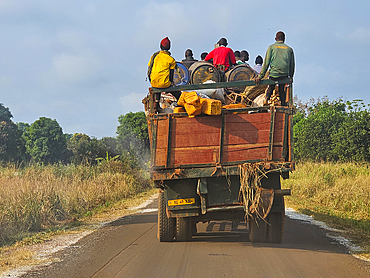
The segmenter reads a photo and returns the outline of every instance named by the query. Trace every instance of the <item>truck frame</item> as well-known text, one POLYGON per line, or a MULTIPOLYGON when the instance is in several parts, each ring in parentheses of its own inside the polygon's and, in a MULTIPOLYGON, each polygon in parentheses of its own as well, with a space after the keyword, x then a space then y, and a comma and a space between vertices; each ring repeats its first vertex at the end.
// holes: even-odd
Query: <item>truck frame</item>
POLYGON ((151 151, 151 178, 160 190, 158 201, 158 237, 161 242, 175 241, 189 241, 196 232, 196 223, 217 220, 228 220, 234 223, 245 221, 249 230, 249 237, 252 242, 266 242, 281 243, 283 238, 285 213, 284 196, 290 194, 290 189, 281 189, 281 178, 286 179, 294 168, 292 116, 294 112, 293 104, 292 79, 288 78, 280 81, 262 80, 261 85, 286 84, 288 106, 271 106, 230 109, 222 109, 221 115, 214 116, 204 115, 189 117, 186 113, 166 114, 156 114, 154 108, 154 94, 163 92, 247 86, 255 86, 254 81, 238 81, 176 86, 164 89, 149 88, 149 93, 143 101, 146 110, 151 151))

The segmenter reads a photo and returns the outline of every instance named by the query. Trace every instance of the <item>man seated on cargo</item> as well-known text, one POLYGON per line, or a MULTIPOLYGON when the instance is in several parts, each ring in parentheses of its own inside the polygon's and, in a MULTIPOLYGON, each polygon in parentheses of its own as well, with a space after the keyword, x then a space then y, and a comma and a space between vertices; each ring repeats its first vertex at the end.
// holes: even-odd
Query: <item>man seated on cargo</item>
POLYGON ((242 62, 247 65, 249 66, 249 64, 247 63, 249 60, 249 54, 246 50, 242 50, 240 53, 240 57, 242 62))
MULTIPOLYGON (((169 51, 171 45, 170 41, 167 36, 160 43, 160 47, 161 51, 156 52, 152 55, 148 64, 148 77, 150 81, 152 87, 157 88, 166 88, 170 87, 173 83, 174 71, 176 68, 176 62, 169 51)), ((155 106, 155 110, 159 112, 159 108, 160 97, 161 93, 155 93, 154 96, 155 106)), ((181 92, 171 92, 177 99, 180 97, 181 92)))
POLYGON ((206 52, 201 53, 201 57, 200 55, 202 61, 204 61, 205 57, 209 54, 206 52))
POLYGON ((188 68, 190 68, 190 66, 194 63, 198 61, 199 60, 194 59, 193 57, 193 53, 191 49, 187 49, 185 52, 185 60, 184 58, 181 62, 188 68))
MULTIPOLYGON (((255 80, 255 84, 259 85, 261 80, 265 75, 270 66, 269 79, 276 81, 284 79, 289 77, 292 78, 294 74, 295 67, 294 54, 293 49, 284 43, 285 41, 285 35, 282 31, 278 31, 276 35, 275 40, 276 42, 268 47, 261 71, 259 75, 255 80)), ((287 105, 286 100, 286 96, 284 88, 286 84, 279 84, 279 95, 281 102, 283 106, 287 105)), ((264 106, 268 105, 268 100, 269 100, 276 85, 269 85, 266 94, 266 100, 264 106)))
POLYGON ((226 38, 221 38, 218 42, 219 47, 217 47, 210 52, 205 58, 205 61, 209 61, 209 60, 213 59, 213 65, 214 65, 222 72, 224 72, 228 70, 231 65, 235 65, 236 61, 234 53, 232 49, 227 47, 227 42, 226 38))
POLYGON ((236 59, 236 64, 239 64, 237 65, 242 64, 244 63, 241 61, 240 55, 240 51, 236 50, 235 52, 234 50, 235 61, 236 59))

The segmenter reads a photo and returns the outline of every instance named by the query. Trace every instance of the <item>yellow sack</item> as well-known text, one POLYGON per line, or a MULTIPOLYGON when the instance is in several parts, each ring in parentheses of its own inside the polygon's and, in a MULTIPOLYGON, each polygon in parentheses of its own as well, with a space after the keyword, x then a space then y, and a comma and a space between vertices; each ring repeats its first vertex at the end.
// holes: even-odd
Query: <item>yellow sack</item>
POLYGON ((182 92, 182 93, 177 103, 178 103, 179 106, 184 106, 186 102, 188 104, 193 104, 198 103, 200 102, 200 98, 195 91, 190 91, 192 92, 182 92))
POLYGON ((186 112, 184 108, 185 107, 180 107, 182 106, 178 107, 175 107, 173 113, 182 113, 186 112))
POLYGON ((202 113, 209 115, 220 115, 221 113, 222 102, 218 100, 212 99, 201 98, 200 103, 201 101, 202 109, 202 113))
POLYGON ((202 113, 202 107, 199 101, 198 103, 192 104, 185 103, 185 105, 184 106, 186 111, 189 116, 193 117, 202 113))
POLYGON ((248 105, 240 104, 230 104, 222 106, 222 109, 227 109, 242 108, 246 108, 247 106, 248 105))

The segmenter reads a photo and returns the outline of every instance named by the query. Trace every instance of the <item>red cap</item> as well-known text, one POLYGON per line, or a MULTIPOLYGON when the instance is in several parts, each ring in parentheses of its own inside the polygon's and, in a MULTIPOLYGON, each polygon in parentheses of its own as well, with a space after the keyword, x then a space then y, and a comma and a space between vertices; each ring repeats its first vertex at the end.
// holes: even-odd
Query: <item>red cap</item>
POLYGON ((163 48, 168 50, 169 48, 170 50, 170 39, 169 41, 168 37, 167 37, 163 39, 162 38, 161 45, 163 48))

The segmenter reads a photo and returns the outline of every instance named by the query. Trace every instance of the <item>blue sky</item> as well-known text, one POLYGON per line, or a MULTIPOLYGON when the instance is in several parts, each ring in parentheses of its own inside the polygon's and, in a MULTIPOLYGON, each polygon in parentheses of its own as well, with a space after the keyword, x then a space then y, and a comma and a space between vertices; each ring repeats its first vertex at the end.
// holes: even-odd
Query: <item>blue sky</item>
POLYGON ((296 61, 296 71, 294 81, 294 92, 302 101, 325 96, 332 100, 341 97, 347 100, 361 99, 370 104, 370 96, 366 83, 369 74, 370 20, 368 15, 370 8, 369 1, 237 1, 190 1, 185 2, 167 1, 143 1, 107 0, 103 1, 0 0, 0 28, 1 32, 0 51, 0 102, 11 109, 15 122, 32 123, 40 117, 48 117, 57 120, 65 133, 84 133, 98 138, 115 135, 119 115, 143 110, 142 100, 147 93, 149 84, 146 80, 147 64, 151 54, 158 50, 160 40, 168 35, 172 43, 171 52, 175 60, 182 60, 186 49, 191 47, 195 58, 199 59, 201 52, 212 50, 215 43, 222 37, 226 37, 232 50, 246 49, 250 54, 250 65, 258 54, 264 57, 268 45, 274 42, 275 33, 280 30, 286 32, 286 43, 294 49, 296 61))

